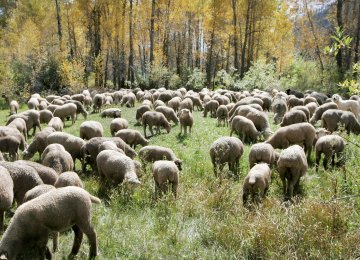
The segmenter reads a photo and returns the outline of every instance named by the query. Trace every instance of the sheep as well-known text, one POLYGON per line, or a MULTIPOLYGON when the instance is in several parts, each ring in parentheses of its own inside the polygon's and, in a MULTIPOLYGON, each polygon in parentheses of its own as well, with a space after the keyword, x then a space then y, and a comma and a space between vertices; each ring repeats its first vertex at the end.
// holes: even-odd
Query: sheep
POLYGON ((10 115, 16 114, 18 113, 19 105, 17 101, 15 100, 13 100, 9 103, 10 111, 9 115, 12 116, 10 115))
POLYGON ((149 111, 151 111, 151 109, 149 105, 143 105, 139 107, 136 111, 136 121, 141 124, 142 115, 146 112, 149 111))
POLYGON ((358 121, 360 118, 360 105, 358 101, 354 100, 343 100, 338 94, 334 94, 332 97, 333 102, 336 103, 339 109, 345 111, 351 111, 356 117, 358 121))
POLYGON ((278 160, 277 164, 279 175, 282 181, 283 185, 283 192, 285 199, 292 199, 294 191, 298 193, 299 189, 300 177, 304 176, 307 170, 308 166, 305 153, 303 149, 298 145, 294 145, 289 147, 282 151, 278 160))
POLYGON ((75 104, 71 103, 67 103, 59 107, 54 110, 53 115, 55 117, 59 117, 64 123, 65 118, 70 117, 71 117, 72 123, 73 124, 75 123, 76 117, 77 106, 75 104))
POLYGON ((148 125, 152 136, 154 135, 152 127, 155 126, 156 126, 156 133, 159 134, 160 134, 160 127, 164 127, 166 129, 167 133, 169 133, 171 129, 171 126, 163 114, 159 112, 153 111, 148 111, 144 113, 142 117, 142 122, 144 131, 144 135, 146 139, 147 138, 146 131, 148 125))
POLYGON ((84 107, 85 105, 86 110, 90 110, 91 107, 93 102, 92 103, 92 99, 91 96, 85 96, 84 103, 84 107))
POLYGON ((307 123, 310 119, 310 113, 309 109, 305 106, 297 106, 293 107, 290 111, 299 110, 305 113, 306 117, 306 121, 307 123))
POLYGON ((260 197, 264 198, 266 196, 271 180, 271 171, 267 163, 259 163, 261 164, 257 164, 252 167, 247 175, 244 180, 243 187, 243 196, 242 194, 243 201, 243 205, 246 205, 248 196, 251 195, 253 203, 254 202, 260 202, 260 197))
POLYGON ((58 178, 58 173, 53 169, 49 167, 43 165, 39 163, 34 162, 25 160, 19 160, 15 162, 17 163, 32 167, 37 173, 43 182, 45 184, 54 185, 58 178))
POLYGON ((55 189, 50 191, 21 205, 16 211, 0 243, 0 255, 2 259, 5 255, 9 259, 16 259, 17 255, 29 248, 35 247, 39 250, 40 258, 45 258, 45 253, 51 260, 51 253, 47 246, 48 237, 51 232, 59 232, 72 227, 75 234, 71 255, 77 255, 82 241, 82 234, 85 233, 89 240, 90 246, 89 258, 94 258, 98 255, 96 233, 91 224, 91 203, 100 203, 99 199, 91 195, 83 189, 78 187, 63 187, 65 188, 55 189))
POLYGON ((307 104, 306 103, 305 107, 308 108, 308 109, 310 113, 310 117, 311 119, 313 115, 317 107, 318 109, 319 105, 318 104, 314 102, 311 102, 307 104))
POLYGON ((53 115, 51 111, 49 110, 43 110, 39 112, 40 114, 40 123, 43 123, 48 124, 53 117, 53 115))
POLYGON ((309 122, 313 125, 315 125, 317 121, 321 119, 323 113, 329 109, 337 109, 338 107, 336 103, 330 102, 332 103, 326 103, 322 105, 317 108, 316 109, 314 113, 309 122))
POLYGON ((85 140, 89 140, 94 137, 102 137, 104 131, 101 123, 96 121, 84 121, 80 126, 80 138, 84 139, 85 140))
POLYGON ((60 98, 58 99, 54 99, 51 103, 51 105, 61 106, 65 104, 65 99, 60 98))
POLYGON ((82 139, 76 136, 66 133, 58 132, 54 132, 47 136, 47 144, 51 144, 56 143, 61 144, 65 149, 71 156, 75 164, 75 160, 77 159, 81 161, 82 161, 82 150, 83 144, 84 146, 86 142, 82 139))
POLYGON ((161 92, 158 97, 158 101, 159 100, 163 102, 166 103, 171 100, 172 96, 172 92, 168 90, 167 91, 161 92))
POLYGON ((237 138, 233 137, 221 137, 212 143, 210 150, 210 155, 212 163, 215 176, 218 177, 217 167, 219 167, 220 172, 222 171, 226 163, 228 163, 229 169, 233 174, 238 175, 239 167, 239 162, 242 155, 244 151, 243 143, 237 138))
POLYGON ((55 129, 51 127, 46 127, 41 131, 36 134, 32 142, 23 153, 23 158, 24 160, 28 160, 32 158, 35 154, 35 153, 39 153, 40 158, 47 145, 47 138, 51 133, 55 132, 55 129))
POLYGON ((176 97, 172 98, 172 99, 168 101, 168 107, 172 108, 175 112, 178 112, 180 106, 181 98, 179 97, 176 97))
POLYGON ((26 141, 27 139, 27 132, 26 123, 24 119, 22 118, 17 118, 15 119, 7 125, 9 126, 7 127, 12 127, 17 129, 21 133, 22 133, 26 141))
POLYGON ((310 160, 311 153, 312 149, 312 145, 316 134, 315 128, 309 123, 299 123, 279 128, 266 142, 270 144, 275 148, 285 149, 294 144, 303 144, 305 152, 307 155, 308 160, 310 160))
POLYGON ((275 151, 271 144, 265 143, 257 143, 253 145, 252 145, 250 149, 249 156, 249 165, 251 169, 255 164, 260 163, 266 163, 270 166, 273 166, 276 161, 276 156, 275 151))
POLYGON ((109 109, 105 109, 101 114, 102 119, 103 118, 108 118, 106 117, 113 118, 121 118, 121 110, 118 108, 107 108, 109 109))
POLYGON ((299 106, 303 106, 304 104, 302 99, 297 98, 293 96, 290 96, 287 101, 288 108, 291 109, 292 107, 299 106))
POLYGON ((231 127, 230 136, 232 136, 233 132, 236 132, 239 136, 243 143, 246 140, 252 141, 256 142, 256 141, 260 134, 257 130, 253 122, 245 117, 241 116, 235 116, 231 122, 231 127))
POLYGON ((123 150, 117 147, 115 143, 112 141, 105 141, 99 145, 98 149, 98 153, 99 153, 104 150, 112 150, 125 154, 123 150))
POLYGON ((160 106, 162 106, 166 107, 166 105, 163 101, 159 100, 156 100, 153 105, 153 106, 155 109, 160 106))
POLYGON ((31 128, 33 128, 33 132, 32 135, 35 135, 36 127, 38 127, 41 132, 40 119, 40 115, 38 111, 34 110, 28 110, 21 113, 12 115, 9 117, 7 122, 6 125, 10 124, 13 120, 17 118, 21 118, 25 120, 26 123, 27 133, 29 136, 29 132, 31 128))
POLYGON ((41 157, 42 164, 51 168, 52 168, 59 174, 66 171, 71 171, 74 167, 74 162, 70 154, 65 149, 61 144, 53 143, 54 144, 49 144, 44 151, 41 157))
POLYGON ((56 108, 60 107, 60 105, 50 104, 51 105, 47 106, 46 110, 48 110, 52 112, 53 113, 54 112, 56 108))
POLYGON ((4 213, 11 208, 13 202, 14 196, 13 187, 14 189, 14 184, 10 174, 7 169, 1 166, 0 167, 0 218, 0 230, 3 231, 4 229, 4 213))
POLYGON ((86 121, 88 114, 83 105, 80 101, 74 100, 69 100, 65 101, 65 104, 70 103, 71 103, 75 104, 77 108, 76 113, 76 119, 79 114, 82 114, 83 117, 86 121))
POLYGON ((187 99, 185 98, 189 98, 191 99, 193 103, 193 107, 197 107, 198 111, 204 110, 203 109, 203 105, 201 99, 197 96, 192 95, 188 95, 183 98, 187 99))
POLYGON ((175 198, 177 197, 177 193, 179 180, 179 169, 178 169, 176 164, 172 161, 162 160, 158 160, 160 161, 155 161, 152 167, 153 172, 153 176, 155 184, 155 194, 156 198, 160 197, 162 193, 166 193, 168 192, 170 184, 174 196, 175 198))
POLYGON ((181 109, 180 112, 179 116, 180 126, 180 136, 182 133, 183 128, 185 136, 187 133, 187 127, 189 127, 189 133, 191 133, 191 131, 193 124, 193 117, 191 111, 188 109, 181 109))
POLYGON ((223 105, 221 105, 217 108, 216 112, 216 116, 218 121, 218 126, 220 126, 222 121, 223 121, 223 125, 226 126, 224 125, 228 126, 228 110, 227 106, 223 105))
POLYGON ((128 127, 128 121, 125 119, 121 118, 117 118, 113 120, 112 120, 110 124, 110 131, 112 136, 114 136, 116 132, 120 131, 118 130, 127 129, 128 127))
POLYGON ((9 162, 1 161, 0 166, 6 168, 10 175, 13 181, 13 189, 14 199, 19 207, 23 202, 24 196, 27 191, 33 188, 38 185, 43 184, 43 182, 37 173, 35 169, 29 166, 20 163, 14 162, 9 162))
POLYGON ((293 95, 298 98, 303 98, 304 96, 304 94, 296 90, 290 89, 288 89, 285 91, 287 95, 293 95))
POLYGON ((24 197, 24 203, 38 197, 43 194, 44 194, 48 192, 57 189, 52 185, 46 184, 43 184, 36 186, 30 190, 26 192, 25 196, 24 197))
POLYGON ((172 108, 164 106, 159 106, 157 107, 156 107, 155 111, 164 114, 164 115, 169 122, 171 121, 175 123, 177 125, 179 123, 179 119, 176 115, 174 110, 172 108))
POLYGON ((102 105, 105 103, 105 95, 101 94, 96 94, 93 98, 92 102, 93 104, 93 113, 97 113, 101 112, 102 105))
POLYGON ((344 111, 335 109, 330 109, 326 111, 325 111, 322 116, 321 118, 323 127, 331 132, 335 132, 338 128, 339 123, 340 124, 344 125, 344 127, 348 135, 351 132, 359 136, 360 132, 360 125, 358 121, 352 112, 348 111, 344 111))
POLYGON ((54 95, 48 95, 48 97, 47 95, 45 99, 49 102, 51 103, 54 99, 56 99, 60 98, 60 96, 54 95))
POLYGON ((53 128, 54 129, 56 130, 54 131, 58 131, 62 132, 63 130, 64 124, 62 120, 58 117, 54 117, 49 121, 48 126, 53 128))
POLYGON ((304 99, 304 106, 306 106, 308 104, 313 102, 318 105, 317 99, 315 97, 311 96, 306 96, 304 99))
POLYGON ((210 112, 210 117, 215 118, 216 116, 216 112, 219 106, 219 102, 215 100, 210 100, 209 102, 205 103, 204 108, 203 114, 205 118, 206 116, 207 118, 207 113, 210 112))
POLYGON ((306 116, 304 112, 300 110, 291 110, 285 114, 281 123, 280 124, 281 128, 282 127, 298 123, 307 122, 307 120, 306 116))
POLYGON ((342 154, 345 148, 345 142, 342 137, 341 137, 337 135, 327 135, 319 138, 315 145, 316 159, 316 171, 318 171, 319 163, 320 162, 322 153, 324 153, 323 166, 326 171, 327 169, 328 160, 331 158, 332 162, 332 167, 336 166, 335 165, 335 155, 336 155, 339 162, 338 164, 344 165, 344 158, 342 158, 342 154))
POLYGON ((282 120, 282 119, 285 114, 287 110, 287 108, 286 101, 282 98, 276 98, 272 103, 271 108, 274 113, 274 120, 275 124, 279 124, 282 120))
POLYGON ((74 100, 78 101, 82 103, 84 103, 85 97, 85 95, 83 94, 75 94, 71 96, 71 99, 74 100))
POLYGON ((39 102, 37 98, 30 98, 27 104, 28 104, 28 107, 29 109, 33 109, 37 110, 39 105, 39 102))
POLYGON ((81 188, 85 187, 84 186, 78 174, 72 171, 68 171, 60 174, 57 180, 54 185, 57 188, 65 187, 70 186, 76 186, 81 188))
POLYGON ((188 98, 186 98, 180 102, 179 109, 180 111, 185 108, 190 110, 192 113, 193 109, 193 103, 192 99, 188 98))
POLYGON ((39 103, 38 109, 41 110, 45 110, 47 107, 49 103, 45 100, 41 100, 39 103))
POLYGON ((126 105, 124 106, 131 108, 129 107, 133 107, 135 106, 135 102, 136 98, 135 94, 130 92, 130 93, 127 94, 123 96, 120 106, 121 104, 121 106, 126 105))
POLYGON ((13 136, 2 136, 4 137, 0 137, 0 151, 3 153, 9 153, 9 156, 11 161, 18 160, 18 152, 20 144, 21 141, 17 138, 13 136))
POLYGON ((138 154, 143 166, 146 166, 147 161, 148 162, 154 162, 160 160, 164 160, 173 161, 177 166, 180 171, 182 170, 182 162, 181 160, 177 158, 173 151, 169 148, 158 146, 145 146, 139 150, 139 154, 138 154))
POLYGON ((149 141, 145 139, 139 131, 131 129, 123 129, 116 132, 115 137, 119 137, 127 143, 131 147, 135 149, 138 144, 144 146, 148 145, 149 141))

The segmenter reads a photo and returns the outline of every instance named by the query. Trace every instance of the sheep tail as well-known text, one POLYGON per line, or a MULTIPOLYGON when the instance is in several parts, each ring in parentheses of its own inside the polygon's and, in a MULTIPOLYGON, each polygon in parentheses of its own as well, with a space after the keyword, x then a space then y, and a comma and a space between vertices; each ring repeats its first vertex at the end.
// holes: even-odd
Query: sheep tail
POLYGON ((100 204, 101 202, 102 201, 98 198, 89 194, 90 199, 92 203, 100 204))
POLYGON ((251 184, 251 185, 255 184, 256 180, 256 177, 254 176, 250 176, 249 180, 249 184, 251 184))

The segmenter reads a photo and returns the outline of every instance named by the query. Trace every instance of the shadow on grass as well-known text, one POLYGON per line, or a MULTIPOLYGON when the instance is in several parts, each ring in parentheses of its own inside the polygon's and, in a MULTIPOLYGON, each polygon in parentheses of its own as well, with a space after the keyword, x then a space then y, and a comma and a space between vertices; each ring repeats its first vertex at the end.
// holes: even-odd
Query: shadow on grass
POLYGON ((189 138, 189 134, 182 134, 178 133, 176 136, 176 138, 178 142, 178 143, 182 143, 189 138))

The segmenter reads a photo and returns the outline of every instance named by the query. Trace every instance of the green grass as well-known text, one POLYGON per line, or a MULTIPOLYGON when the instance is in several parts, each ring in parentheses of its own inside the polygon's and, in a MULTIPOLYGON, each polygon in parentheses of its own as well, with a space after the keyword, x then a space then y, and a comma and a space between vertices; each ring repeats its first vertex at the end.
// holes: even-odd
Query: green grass
MULTIPOLYGON (((165 259, 188 258, 214 259, 243 258, 255 259, 260 258, 279 258, 348 259, 360 256, 360 206, 358 197, 332 201, 332 197, 341 197, 360 193, 360 171, 359 148, 351 144, 347 145, 347 181, 344 183, 344 173, 338 169, 326 172, 321 169, 317 175, 313 163, 301 182, 303 193, 293 205, 283 204, 281 182, 275 169, 269 195, 260 206, 252 210, 244 208, 241 200, 243 179, 249 169, 248 161, 249 145, 245 145, 245 150, 241 160, 241 172, 240 181, 236 181, 231 178, 226 179, 220 184, 213 174, 209 153, 210 146, 218 137, 229 135, 229 128, 216 127, 216 119, 203 118, 201 112, 195 111, 193 133, 185 137, 179 137, 179 126, 174 126, 169 134, 162 134, 150 139, 150 144, 170 147, 183 162, 183 170, 180 177, 179 196, 175 201, 170 195, 157 202, 153 200, 154 186, 150 171, 141 179, 143 183, 135 192, 131 200, 127 200, 122 197, 119 189, 112 191, 110 204, 93 205, 92 214, 92 222, 97 232, 99 247, 99 259, 165 259)), ((60 235, 59 251, 54 255, 54 259, 62 259, 68 255, 71 249, 73 237, 73 232, 65 232, 60 235)), ((97 194, 98 187, 97 176, 87 176, 81 175, 87 190, 93 194, 97 194)), ((135 108, 122 108, 122 114, 129 122, 129 127, 142 131, 141 127, 135 125, 135 108)), ((87 119, 100 121, 104 125, 105 136, 110 136, 109 126, 112 119, 103 119, 97 114, 91 114, 87 119)), ((79 126, 84 120, 80 114, 78 121, 72 127, 68 121, 64 131, 79 136, 79 126)), ((85 237, 78 258, 82 259, 87 258, 89 246, 85 237)), ((351 135, 349 139, 360 144, 360 137, 351 135)), ((7 111, 2 111, 0 115, 6 120, 7 111)), ((272 124, 272 130, 277 128, 272 124)))

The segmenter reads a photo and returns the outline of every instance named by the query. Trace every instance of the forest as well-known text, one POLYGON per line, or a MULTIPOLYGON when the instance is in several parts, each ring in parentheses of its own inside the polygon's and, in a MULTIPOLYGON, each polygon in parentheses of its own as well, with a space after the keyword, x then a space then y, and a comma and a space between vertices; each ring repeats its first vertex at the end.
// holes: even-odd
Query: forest
POLYGON ((54 91, 64 94, 77 92, 83 88, 102 89, 138 88, 146 89, 164 87, 171 89, 182 87, 199 90, 205 86, 209 88, 239 89, 294 88, 302 90, 310 89, 336 92, 340 88, 347 92, 356 92, 358 88, 358 73, 360 26, 360 2, 354 0, 316 1, 324 4, 322 9, 313 8, 313 1, 305 0, 186 0, 182 1, 170 0, 119 0, 115 1, 103 0, 65 0, 3 0, 0 5, 0 85, 3 92, 10 91, 26 97, 28 93, 54 91))

